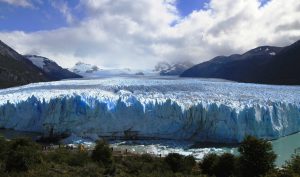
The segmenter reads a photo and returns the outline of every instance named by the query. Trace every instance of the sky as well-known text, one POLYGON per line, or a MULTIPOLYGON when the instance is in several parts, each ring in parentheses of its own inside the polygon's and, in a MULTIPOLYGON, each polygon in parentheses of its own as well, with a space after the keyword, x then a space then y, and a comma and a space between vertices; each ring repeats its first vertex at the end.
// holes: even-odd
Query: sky
POLYGON ((169 0, 44 0, 0 0, 0 39, 22 54, 33 54, 48 57, 64 67, 71 67, 78 61, 97 65, 103 68, 122 68, 149 69, 162 60, 171 63, 189 61, 195 63, 201 63, 219 55, 229 55, 235 53, 242 53, 258 46, 267 45, 283 46, 288 45, 300 39, 300 0, 294 0, 169 0))

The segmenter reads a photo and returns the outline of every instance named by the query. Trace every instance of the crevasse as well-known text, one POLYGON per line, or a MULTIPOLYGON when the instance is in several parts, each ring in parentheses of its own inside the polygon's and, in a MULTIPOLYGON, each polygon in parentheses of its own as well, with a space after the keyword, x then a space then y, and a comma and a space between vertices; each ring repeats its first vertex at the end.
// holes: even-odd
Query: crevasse
POLYGON ((194 79, 160 79, 150 78, 146 79, 136 78, 109 78, 105 79, 68 81, 33 84, 26 86, 0 91, 0 127, 18 130, 47 133, 50 127, 56 133, 72 133, 84 137, 93 135, 104 136, 122 136, 126 130, 136 131, 140 137, 147 137, 212 142, 236 143, 241 141, 245 135, 252 135, 263 138, 274 139, 300 131, 300 87, 256 85, 194 79))

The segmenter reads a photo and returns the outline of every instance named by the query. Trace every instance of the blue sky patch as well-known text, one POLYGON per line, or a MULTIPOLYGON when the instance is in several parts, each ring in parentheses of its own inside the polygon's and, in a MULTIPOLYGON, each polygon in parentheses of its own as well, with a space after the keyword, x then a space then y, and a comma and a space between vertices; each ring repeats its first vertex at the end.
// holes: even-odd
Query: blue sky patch
POLYGON ((209 2, 209 0, 177 0, 177 7, 179 11, 181 16, 183 17, 187 16, 195 10, 199 10, 204 8, 205 4, 209 2))
MULTIPOLYGON (((69 25, 64 17, 60 11, 51 4, 51 0, 46 0, 39 4, 34 4, 34 7, 26 7, 16 6, 10 5, 6 3, 0 2, 0 31, 20 31, 31 32, 43 30, 50 30, 59 28, 64 27, 69 25)), ((76 11, 76 7, 79 1, 80 0, 74 0, 70 1, 67 1, 69 6, 72 10, 76 11)), ((79 12, 74 14, 76 15, 75 18, 81 18, 82 14, 79 12)))

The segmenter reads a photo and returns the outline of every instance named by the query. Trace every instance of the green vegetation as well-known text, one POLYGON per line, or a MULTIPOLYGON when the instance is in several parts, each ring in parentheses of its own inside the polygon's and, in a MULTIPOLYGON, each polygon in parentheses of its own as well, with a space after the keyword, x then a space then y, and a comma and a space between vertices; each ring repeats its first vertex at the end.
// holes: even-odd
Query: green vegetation
POLYGON ((227 153, 225 153, 219 156, 215 154, 210 154, 206 155, 203 159, 199 164, 201 169, 202 169, 202 173, 206 174, 209 176, 224 177, 237 176, 237 159, 234 155, 227 153))
POLYGON ((7 177, 23 176, 30 177, 47 177, 51 176, 60 177, 97 177, 106 176, 129 177, 133 176, 150 177, 158 176, 171 177, 208 177, 212 176, 217 177, 245 177, 249 176, 258 177, 300 177, 300 155, 296 154, 281 168, 276 168, 274 164, 276 157, 269 142, 249 136, 241 143, 239 149, 240 155, 236 156, 226 153, 220 155, 214 154, 208 154, 198 164, 193 156, 184 156, 174 153, 169 154, 166 158, 155 157, 147 154, 141 155, 137 155, 128 153, 122 154, 115 154, 105 141, 98 141, 94 151, 86 151, 83 149, 71 149, 62 148, 46 150, 36 143, 26 139, 17 139, 8 141, 0 137, 0 177, 7 177))
POLYGON ((21 176, 32 177, 47 177, 51 176, 64 177, 90 177, 113 176, 127 177, 136 176, 148 177, 155 176, 164 176, 169 177, 178 176, 183 177, 202 176, 198 168, 194 158, 189 156, 187 157, 175 154, 171 155, 165 158, 154 157, 146 154, 144 155, 124 154, 115 156, 111 149, 105 141, 98 141, 94 150, 90 152, 83 149, 72 149, 61 148, 49 150, 42 150, 43 148, 38 144, 28 139, 16 139, 11 141, 7 141, 3 138, 0 137, 0 177, 7 177, 21 176), (178 170, 172 170, 172 164, 174 165, 176 161, 169 163, 168 159, 172 159, 173 155, 178 156, 180 161, 179 163, 178 170))
POLYGON ((165 161, 174 173, 180 172, 185 173, 191 173, 193 168, 196 165, 196 161, 194 157, 192 156, 188 156, 186 157, 182 155, 175 153, 170 153, 165 159, 165 161))
POLYGON ((16 172, 22 171, 26 171, 33 166, 40 163, 41 161, 41 154, 39 150, 40 148, 37 144, 33 142, 26 139, 18 139, 16 140, 11 142, 8 146, 7 154, 5 156, 5 171, 11 172, 12 171, 18 171, 16 172))
POLYGON ((276 159, 276 154, 273 152, 271 143, 263 140, 257 139, 256 138, 251 136, 247 136, 238 149, 241 155, 240 154, 239 163, 240 167, 241 175, 245 177, 256 177, 267 174, 269 171, 274 169, 275 167, 274 163, 276 159))
POLYGON ((111 149, 110 149, 108 144, 104 141, 98 141, 95 148, 92 153, 92 156, 91 156, 94 161, 100 163, 106 167, 112 165, 113 161, 112 157, 112 153, 111 149))
POLYGON ((267 174, 275 171, 275 167, 274 163, 276 159, 276 156, 272 149, 272 146, 270 142, 250 136, 247 136, 241 144, 238 149, 240 156, 235 157, 231 154, 226 153, 219 156, 215 154, 210 154, 206 155, 200 164, 200 169, 201 167, 203 173, 209 176, 224 177, 236 176, 245 177, 255 177, 264 176, 267 174))

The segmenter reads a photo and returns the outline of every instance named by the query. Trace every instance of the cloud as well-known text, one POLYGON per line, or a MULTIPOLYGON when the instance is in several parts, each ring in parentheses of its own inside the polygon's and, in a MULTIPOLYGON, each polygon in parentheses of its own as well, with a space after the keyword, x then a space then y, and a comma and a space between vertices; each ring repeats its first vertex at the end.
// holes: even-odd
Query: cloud
POLYGON ((30 1, 31 0, 0 0, 0 2, 2 2, 7 3, 11 5, 23 7, 27 8, 30 7, 31 7, 32 9, 33 5, 30 1))
POLYGON ((54 1, 50 1, 52 6, 57 9, 58 9, 60 13, 64 16, 67 22, 67 23, 72 24, 74 21, 74 17, 69 6, 68 7, 68 3, 67 1, 57 0, 52 0, 54 1))
MULTIPOLYGON (((273 0, 263 4, 258 0, 236 0, 233 4, 232 0, 211 0, 204 9, 194 11, 188 16, 181 18, 178 12, 175 0, 140 0, 136 1, 128 0, 81 0, 78 6, 87 15, 80 22, 72 24, 68 27, 54 30, 29 33, 19 31, 0 33, 0 38, 22 53, 33 53, 52 58, 64 66, 69 67, 78 61, 82 61, 107 67, 127 67, 140 68, 151 67, 160 61, 168 61, 172 62, 188 60, 198 64, 218 55, 228 55, 234 53, 242 53, 249 49, 262 45, 275 45, 282 46, 287 45, 300 39, 300 30, 298 26, 300 22, 300 14, 299 10, 300 4, 299 0, 290 0, 288 4, 283 0, 273 0)), ((71 12, 65 9, 66 14, 71 12)))

